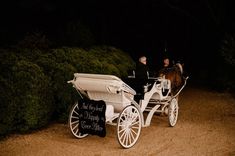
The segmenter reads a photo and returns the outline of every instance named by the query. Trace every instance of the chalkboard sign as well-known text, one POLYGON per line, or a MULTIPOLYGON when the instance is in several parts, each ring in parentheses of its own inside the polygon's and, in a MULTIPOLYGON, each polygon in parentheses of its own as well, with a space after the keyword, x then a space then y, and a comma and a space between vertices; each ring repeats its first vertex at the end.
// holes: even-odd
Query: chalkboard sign
POLYGON ((81 133, 82 134, 88 134, 97 135, 101 137, 105 137, 106 133, 105 122, 105 114, 106 106, 104 101, 100 100, 101 101, 89 100, 83 100, 83 101, 79 103, 79 130, 81 133))

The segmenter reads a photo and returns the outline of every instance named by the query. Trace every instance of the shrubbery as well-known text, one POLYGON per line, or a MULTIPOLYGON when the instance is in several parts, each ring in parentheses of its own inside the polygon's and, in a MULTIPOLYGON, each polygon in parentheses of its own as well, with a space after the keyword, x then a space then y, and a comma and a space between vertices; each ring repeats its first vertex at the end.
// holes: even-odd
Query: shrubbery
POLYGON ((103 47, 95 47, 87 50, 79 48, 68 48, 48 49, 40 50, 36 48, 32 49, 20 48, 12 50, 6 49, 0 51, 0 59, 1 63, 0 70, 0 121, 0 135, 6 134, 13 131, 22 132, 26 132, 32 129, 36 129, 44 126, 53 119, 58 120, 63 122, 67 121, 69 109, 78 95, 72 87, 71 85, 67 84, 67 81, 73 79, 73 74, 77 72, 111 74, 122 78, 127 76, 127 71, 134 68, 134 63, 130 56, 122 51, 113 47, 101 46, 103 47))
POLYGON ((21 57, 17 54, 7 51, 9 52, 2 52, 0 59, 2 63, 1 67, 0 84, 1 84, 0 91, 0 106, 1 110, 0 119, 0 135, 4 134, 8 132, 18 130, 16 131, 24 132, 28 130, 38 128, 43 126, 47 124, 51 117, 52 112, 53 104, 52 92, 48 89, 50 85, 49 79, 43 72, 41 67, 36 64, 26 60, 21 57))
POLYGON ((234 36, 230 35, 226 35, 226 36, 223 41, 221 46, 220 53, 222 59, 221 59, 222 61, 218 63, 217 71, 215 79, 216 86, 217 86, 222 90, 231 90, 235 91, 235 72, 234 74, 235 68, 235 40, 234 36))

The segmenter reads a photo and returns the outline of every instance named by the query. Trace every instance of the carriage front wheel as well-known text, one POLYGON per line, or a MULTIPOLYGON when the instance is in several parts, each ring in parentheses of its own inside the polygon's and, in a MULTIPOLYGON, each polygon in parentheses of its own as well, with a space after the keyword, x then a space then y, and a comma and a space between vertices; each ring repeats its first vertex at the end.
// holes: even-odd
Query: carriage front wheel
POLYGON ((141 130, 141 118, 139 110, 134 106, 130 105, 126 107, 125 107, 121 113, 120 114, 117 123, 117 134, 118 140, 120 145, 125 148, 129 148, 133 146, 137 141, 139 137, 141 130))
POLYGON ((172 127, 174 127, 177 121, 178 117, 178 108, 179 110, 178 104, 178 100, 177 102, 176 98, 173 98, 170 102, 169 106, 168 107, 168 115, 169 125, 172 127))
POLYGON ((83 138, 87 136, 89 134, 81 134, 79 131, 79 111, 78 102, 74 102, 76 103, 73 105, 69 114, 69 122, 68 120, 70 130, 73 135, 77 138, 83 138))

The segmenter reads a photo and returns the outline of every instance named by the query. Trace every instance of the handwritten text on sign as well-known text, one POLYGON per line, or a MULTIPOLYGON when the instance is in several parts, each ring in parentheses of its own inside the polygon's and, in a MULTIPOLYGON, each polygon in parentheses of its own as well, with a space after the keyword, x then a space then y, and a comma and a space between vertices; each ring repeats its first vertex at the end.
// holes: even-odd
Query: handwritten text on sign
POLYGON ((97 135, 103 137, 106 135, 105 122, 105 114, 106 106, 104 101, 103 101, 86 100, 80 103, 79 104, 79 131, 83 134, 92 134, 97 135))

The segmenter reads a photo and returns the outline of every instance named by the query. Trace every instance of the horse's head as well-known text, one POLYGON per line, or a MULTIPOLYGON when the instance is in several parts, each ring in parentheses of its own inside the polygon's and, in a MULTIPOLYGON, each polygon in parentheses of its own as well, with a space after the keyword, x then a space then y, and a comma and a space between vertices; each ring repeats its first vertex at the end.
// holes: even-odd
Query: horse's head
POLYGON ((183 66, 179 63, 174 64, 172 67, 165 67, 160 70, 158 74, 159 77, 163 77, 167 75, 177 74, 182 75, 183 73, 183 66))

